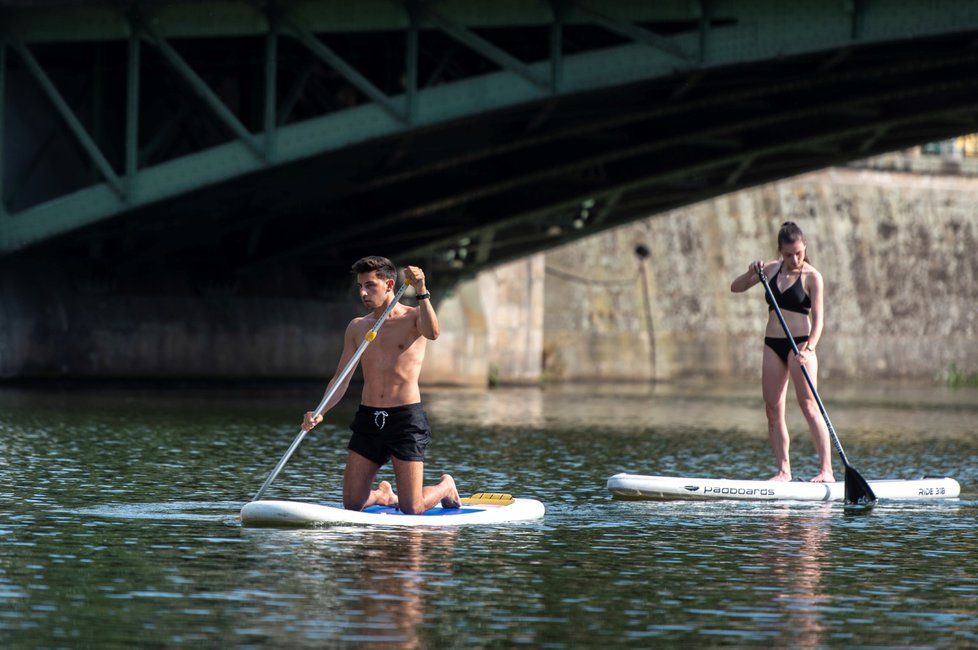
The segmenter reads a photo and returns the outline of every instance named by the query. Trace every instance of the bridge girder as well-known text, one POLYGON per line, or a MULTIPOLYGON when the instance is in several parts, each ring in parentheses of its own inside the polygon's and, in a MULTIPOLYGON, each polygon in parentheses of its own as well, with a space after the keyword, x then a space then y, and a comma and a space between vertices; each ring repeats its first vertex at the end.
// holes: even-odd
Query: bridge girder
MULTIPOLYGON (((277 3, 217 2, 79 5, 54 2, 5 10, 0 60, 0 126, 10 119, 11 88, 36 83, 86 159, 91 182, 15 210, 8 165, 0 178, 0 255, 45 244, 84 255, 111 246, 121 269, 171 258, 206 260, 219 254, 236 273, 249 274, 286 262, 341 267, 349 255, 384 247, 395 255, 465 272, 680 205, 814 168, 978 128, 974 70, 978 61, 978 6, 953 2, 680 2, 648 3, 615 2, 489 3, 459 0, 452 2, 277 3), (57 61, 59 48, 117 43, 125 48, 123 128, 115 143, 92 128, 100 109, 83 116, 64 88, 66 62, 45 65, 36 50, 57 61), (195 44, 216 39, 250 43, 262 80, 250 110, 227 96, 244 96, 253 77, 215 89, 224 80, 207 58, 186 56, 195 44), (151 137, 145 124, 150 101, 167 102, 151 88, 164 67, 195 100, 167 113, 151 137), (297 95, 315 96, 309 77, 317 77, 349 104, 294 116, 297 95), (352 40, 397 36, 395 53, 378 65, 342 37, 352 40), (173 132, 186 132, 191 145, 173 145, 173 132), (296 73, 288 90, 278 82, 285 71, 296 73), (155 69, 144 64, 148 53, 161 63, 155 69), (180 155, 157 156, 168 147, 180 155)), ((41 137, 18 173, 27 175, 43 152, 41 137)), ((12 158, 0 141, 0 164, 12 158)))

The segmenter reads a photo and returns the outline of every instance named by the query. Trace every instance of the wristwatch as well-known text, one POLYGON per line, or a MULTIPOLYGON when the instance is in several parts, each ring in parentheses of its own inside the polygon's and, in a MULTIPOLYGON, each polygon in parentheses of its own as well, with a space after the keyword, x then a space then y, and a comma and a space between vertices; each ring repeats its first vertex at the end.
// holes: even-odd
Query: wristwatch
POLYGON ((430 299, 431 295, 430 292, 426 292, 422 294, 418 294, 416 297, 417 300, 423 300, 430 299))

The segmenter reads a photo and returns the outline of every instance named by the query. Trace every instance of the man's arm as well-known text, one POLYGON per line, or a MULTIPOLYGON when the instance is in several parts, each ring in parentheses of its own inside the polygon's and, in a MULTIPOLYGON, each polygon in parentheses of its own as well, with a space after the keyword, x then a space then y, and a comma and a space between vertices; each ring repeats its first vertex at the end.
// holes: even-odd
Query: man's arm
MULTIPOLYGON (((418 312, 417 327, 422 336, 430 340, 434 340, 438 338, 440 331, 437 316, 429 298, 424 298, 418 300, 418 312)), ((418 296, 423 296, 428 293, 425 282, 425 275, 419 267, 407 266, 404 270, 405 279, 414 286, 418 296)))
MULTIPOLYGON (((331 389, 341 373, 353 356, 358 346, 353 320, 347 327, 344 336, 344 347, 334 375, 324 392, 324 396, 331 389)), ((343 383, 325 406, 321 414, 317 415, 310 411, 305 414, 302 426, 304 430, 309 431, 323 420, 323 415, 342 399, 349 385, 353 373, 352 371, 343 379, 343 383)))

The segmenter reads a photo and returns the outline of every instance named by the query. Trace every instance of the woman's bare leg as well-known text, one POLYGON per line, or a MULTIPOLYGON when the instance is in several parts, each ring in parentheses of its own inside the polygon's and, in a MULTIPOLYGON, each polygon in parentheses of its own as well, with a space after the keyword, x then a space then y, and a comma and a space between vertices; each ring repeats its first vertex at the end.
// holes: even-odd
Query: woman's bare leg
POLYGON ((788 374, 788 369, 775 352, 765 345, 763 349, 762 372, 762 389, 768 425, 769 438, 775 456, 778 472, 769 480, 782 481, 791 481, 791 471, 789 455, 790 440, 785 420, 785 402, 788 374))
MULTIPOLYGON (((813 443, 820 459, 820 469, 817 475, 813 478, 811 482, 834 482, 830 439, 827 427, 814 397, 805 380, 798 359, 792 354, 789 358, 789 369, 796 396, 803 415, 807 421, 812 437, 813 443)), ((808 353, 806 367, 813 383, 817 387, 817 378, 818 362, 814 354, 808 353)))

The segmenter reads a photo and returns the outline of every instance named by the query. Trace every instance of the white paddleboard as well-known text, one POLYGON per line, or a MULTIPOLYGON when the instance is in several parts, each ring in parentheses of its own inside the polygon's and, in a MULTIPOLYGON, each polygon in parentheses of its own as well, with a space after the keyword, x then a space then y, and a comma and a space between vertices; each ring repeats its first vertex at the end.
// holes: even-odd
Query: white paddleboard
POLYGON ((242 524, 252 526, 306 526, 320 524, 356 524, 390 526, 446 526, 492 524, 538 519, 544 516, 545 508, 541 502, 531 499, 516 498, 503 505, 488 503, 465 504, 460 508, 445 509, 437 506, 421 515, 407 515, 394 508, 383 506, 372 506, 362 511, 354 511, 332 506, 303 502, 264 500, 247 503, 241 510, 242 524))
MULTIPOLYGON (((758 481, 637 475, 620 473, 608 478, 607 487, 616 498, 670 500, 683 499, 706 500, 783 500, 806 501, 844 501, 844 482, 827 483, 758 481)), ((913 480, 884 480, 868 481, 879 500, 926 500, 956 498, 960 493, 960 485, 954 479, 945 477, 913 480)))

